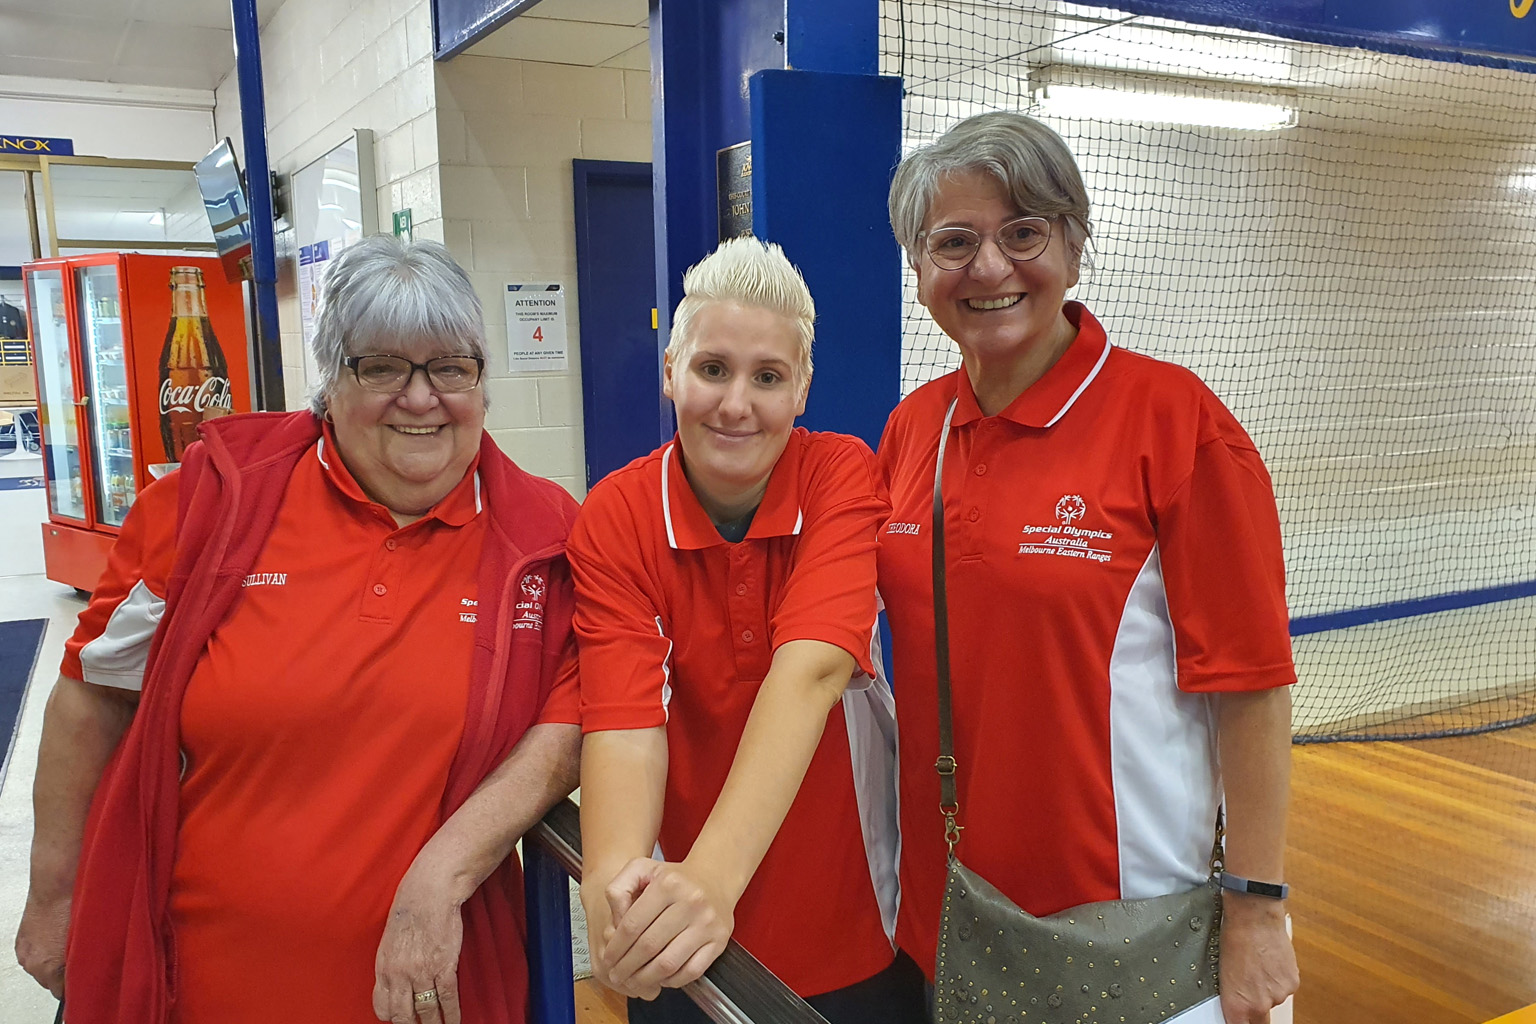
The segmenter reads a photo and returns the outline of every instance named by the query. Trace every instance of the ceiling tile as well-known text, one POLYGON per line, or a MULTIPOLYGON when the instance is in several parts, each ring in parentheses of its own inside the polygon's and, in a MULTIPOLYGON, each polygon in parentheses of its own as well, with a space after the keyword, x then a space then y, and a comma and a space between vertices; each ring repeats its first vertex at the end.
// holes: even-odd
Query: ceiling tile
POLYGON ((201 68, 160 64, 153 66, 139 66, 117 65, 110 69, 110 81, 117 84, 155 86, 213 91, 224 78, 227 72, 216 72, 201 68))
POLYGON ((24 11, 18 12, 0 12, 0 54, 89 62, 112 61, 127 20, 115 16, 87 18, 24 11))
POLYGON ((3 58, 5 74, 26 77, 49 78, 99 82, 108 81, 112 68, 111 64, 104 62, 71 61, 38 57, 21 57, 8 55, 3 58))
POLYGON ((648 24, 648 0, 543 0, 520 17, 547 18, 594 23, 603 23, 633 27, 648 24))
POLYGON ((470 54, 590 66, 596 66, 644 42, 649 37, 646 30, 626 26, 554 20, 524 16, 512 21, 466 51, 470 54))
POLYGON ((647 40, 604 62, 601 66, 641 71, 650 71, 650 46, 647 40))
MULTIPOLYGON (((23 11, 53 15, 102 19, 104 0, 4 0, 4 8, 9 12, 23 11)), ((125 3, 115 13, 116 19, 125 22, 129 19, 125 3)))
POLYGON ((129 28, 117 59, 119 65, 127 67, 149 67, 175 65, 221 74, 234 64, 232 31, 191 26, 134 22, 129 28), (166 61, 167 54, 175 54, 175 61, 166 61))
POLYGON ((131 13, 132 20, 173 25, 232 30, 232 19, 231 4, 226 0, 138 0, 131 13))

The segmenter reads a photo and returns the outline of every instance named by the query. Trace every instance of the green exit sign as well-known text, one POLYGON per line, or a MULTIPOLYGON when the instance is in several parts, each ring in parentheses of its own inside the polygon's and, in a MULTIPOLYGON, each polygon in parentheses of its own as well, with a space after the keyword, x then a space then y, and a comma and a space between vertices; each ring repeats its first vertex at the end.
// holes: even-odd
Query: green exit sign
POLYGON ((413 241, 412 222, 412 213, 410 209, 393 212, 393 235, 407 242, 413 241))

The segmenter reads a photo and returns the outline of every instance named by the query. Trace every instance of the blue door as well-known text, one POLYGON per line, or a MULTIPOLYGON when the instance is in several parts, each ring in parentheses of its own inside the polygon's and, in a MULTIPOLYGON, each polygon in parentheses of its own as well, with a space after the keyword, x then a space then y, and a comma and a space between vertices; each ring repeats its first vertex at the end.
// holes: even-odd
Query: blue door
POLYGON ((651 451, 671 435, 672 411, 660 393, 660 355, 653 317, 656 295, 651 164, 645 163, 575 160, 573 164, 575 201, 581 364, 587 483, 589 487, 610 472, 651 451))

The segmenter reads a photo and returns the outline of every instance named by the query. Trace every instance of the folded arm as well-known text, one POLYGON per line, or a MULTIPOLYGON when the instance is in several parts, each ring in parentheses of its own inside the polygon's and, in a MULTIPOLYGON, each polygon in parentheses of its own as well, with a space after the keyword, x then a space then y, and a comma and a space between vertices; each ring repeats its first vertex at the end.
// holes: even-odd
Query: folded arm
POLYGON ((758 692, 722 791, 691 850, 680 864, 631 863, 616 881, 619 903, 613 907, 615 927, 602 952, 611 985, 632 994, 651 996, 661 987, 680 987, 698 978, 724 948, 733 928, 735 907, 770 846, 796 796, 823 733, 828 713, 840 698, 856 665, 852 656, 835 645, 813 640, 796 640, 781 645, 758 692))
POLYGON ((583 846, 582 902, 586 913, 594 973, 602 983, 621 988, 610 976, 611 964, 605 954, 614 919, 622 915, 634 898, 636 885, 643 889, 661 825, 668 768, 668 749, 665 726, 651 728, 594 732, 586 735, 582 755, 581 827, 583 846))
MULTIPOLYGON (((462 939, 461 906, 511 853, 517 840, 576 785, 581 737, 578 725, 550 723, 532 726, 503 761, 422 847, 398 886, 376 960, 375 1013, 382 1020, 416 1020, 415 992, 437 991, 442 1019, 450 1024, 458 1023, 457 968, 462 939)), ((421 1015, 424 1023, 437 1019, 430 1007, 421 1015)))

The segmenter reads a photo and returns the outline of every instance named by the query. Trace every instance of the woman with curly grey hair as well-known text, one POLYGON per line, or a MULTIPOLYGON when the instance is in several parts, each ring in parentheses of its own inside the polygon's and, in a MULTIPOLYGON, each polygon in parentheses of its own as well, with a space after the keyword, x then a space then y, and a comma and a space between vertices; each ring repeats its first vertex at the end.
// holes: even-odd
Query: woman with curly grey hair
POLYGON ((441 245, 375 236, 344 251, 329 270, 313 346, 320 379, 311 410, 230 416, 207 422, 178 469, 140 494, 71 641, 47 710, 38 765, 31 887, 17 946, 23 967, 68 1003, 70 1024, 254 1024, 274 1014, 317 1024, 523 1022, 529 992, 516 839, 575 785, 580 744, 571 617, 574 596, 563 548, 577 507, 561 487, 518 470, 484 432, 485 326, 471 281, 441 245))
POLYGON ((1252 440, 1214 394, 1188 370, 1116 348, 1084 305, 1069 301, 1090 232, 1088 195, 1070 151, 1050 128, 1020 113, 996 112, 969 118, 903 160, 890 187, 891 225, 917 276, 919 301, 959 350, 961 367, 908 395, 891 415, 878 454, 893 510, 878 551, 880 589, 892 625, 901 764, 902 890, 898 943, 939 977, 938 1004, 995 1002, 997 1021, 1083 999, 1138 1020, 1258 1024, 1297 987, 1299 975, 1285 928, 1283 854, 1288 793, 1290 652, 1279 522, 1271 482, 1252 440), (1200 973, 1157 981, 1167 954, 1194 944, 1210 919, 1192 914, 1154 966, 1121 984, 1110 974, 1134 948, 1128 935, 1084 947, 1077 967, 1018 966, 1030 943, 986 939, 955 976, 951 946, 973 940, 973 907, 945 900, 967 896, 951 858, 1029 916, 1063 915, 1050 946, 1070 927, 1113 913, 1106 901, 1153 899, 1209 886, 1216 860, 1225 903, 1218 937, 1219 999, 1200 973), (1143 983, 1156 988, 1162 1016, 1137 1016, 1143 983), (971 991, 996 955, 1003 985, 971 991), (1211 855, 1222 807, 1227 829, 1224 855, 1211 855))

